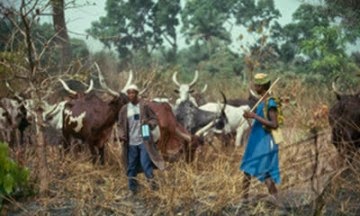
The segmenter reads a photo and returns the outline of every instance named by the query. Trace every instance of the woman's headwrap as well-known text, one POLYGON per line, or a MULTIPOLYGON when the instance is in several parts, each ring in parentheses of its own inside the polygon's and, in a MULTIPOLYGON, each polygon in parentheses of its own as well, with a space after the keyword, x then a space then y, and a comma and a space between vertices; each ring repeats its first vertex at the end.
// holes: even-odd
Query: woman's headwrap
POLYGON ((254 84, 261 85, 263 85, 269 83, 271 81, 267 74, 263 73, 257 73, 256 75, 255 73, 254 80, 254 84))

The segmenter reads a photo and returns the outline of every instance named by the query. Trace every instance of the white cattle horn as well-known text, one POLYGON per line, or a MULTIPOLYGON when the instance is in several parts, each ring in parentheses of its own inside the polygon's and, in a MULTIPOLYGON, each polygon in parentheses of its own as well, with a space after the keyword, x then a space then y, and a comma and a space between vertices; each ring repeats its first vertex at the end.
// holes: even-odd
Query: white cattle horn
POLYGON ((192 141, 191 140, 191 136, 186 134, 182 132, 177 128, 176 127, 175 133, 180 137, 184 139, 188 142, 192 141))
POLYGON ((65 90, 71 94, 76 95, 77 93, 77 92, 69 88, 69 87, 63 80, 59 78, 58 80, 60 81, 63 86, 65 90))
POLYGON ((250 88, 249 89, 249 90, 251 94, 252 95, 257 99, 259 99, 261 96, 255 92, 250 88))
POLYGON ((196 69, 195 74, 193 81, 190 83, 189 84, 190 89, 197 81, 198 79, 198 72, 196 69))
POLYGON ((89 88, 83 93, 88 94, 93 88, 93 81, 91 78, 89 88))
POLYGON ((133 72, 131 69, 129 72, 129 76, 127 81, 125 85, 121 91, 121 92, 125 93, 127 89, 131 84, 133 79, 133 72))
POLYGON ((106 83, 101 71, 97 63, 96 62, 94 63, 96 68, 97 68, 99 79, 100 84, 102 88, 106 90, 112 95, 117 97, 118 95, 119 97, 119 93, 109 88, 106 83))
POLYGON ((6 86, 14 95, 18 100, 22 101, 25 99, 20 96, 19 95, 15 90, 13 90, 7 80, 6 82, 6 86))
POLYGON ((335 93, 336 94, 340 96, 344 95, 343 94, 343 93, 338 90, 335 84, 335 83, 339 77, 340 76, 337 76, 332 83, 332 88, 335 93))
POLYGON ((177 71, 175 72, 174 73, 172 77, 173 82, 179 87, 180 87, 180 84, 177 80, 177 71))
POLYGON ((205 93, 205 92, 207 89, 208 85, 206 83, 200 93, 203 93, 201 94, 205 93))
POLYGON ((212 127, 215 123, 215 121, 211 121, 209 124, 198 130, 195 134, 196 136, 200 136, 212 128, 212 127))

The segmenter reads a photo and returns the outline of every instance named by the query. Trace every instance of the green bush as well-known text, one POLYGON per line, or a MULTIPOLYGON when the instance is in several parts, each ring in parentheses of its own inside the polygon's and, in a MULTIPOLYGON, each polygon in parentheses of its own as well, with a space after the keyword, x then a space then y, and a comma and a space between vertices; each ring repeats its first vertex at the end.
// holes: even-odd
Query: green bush
POLYGON ((7 196, 11 196, 27 188, 28 186, 29 174, 29 170, 20 166, 13 160, 9 156, 9 149, 7 144, 0 142, 0 207, 2 206, 2 202, 3 198, 7 196))

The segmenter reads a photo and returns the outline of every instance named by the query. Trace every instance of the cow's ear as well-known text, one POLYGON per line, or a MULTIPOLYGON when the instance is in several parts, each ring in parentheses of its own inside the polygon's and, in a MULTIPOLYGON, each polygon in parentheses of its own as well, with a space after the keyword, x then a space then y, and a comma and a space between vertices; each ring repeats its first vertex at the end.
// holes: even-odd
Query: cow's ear
POLYGON ((193 92, 194 94, 194 90, 192 89, 190 89, 189 92, 190 93, 192 94, 193 92))
POLYGON ((179 90, 177 89, 175 89, 174 92, 178 94, 179 94, 179 90))

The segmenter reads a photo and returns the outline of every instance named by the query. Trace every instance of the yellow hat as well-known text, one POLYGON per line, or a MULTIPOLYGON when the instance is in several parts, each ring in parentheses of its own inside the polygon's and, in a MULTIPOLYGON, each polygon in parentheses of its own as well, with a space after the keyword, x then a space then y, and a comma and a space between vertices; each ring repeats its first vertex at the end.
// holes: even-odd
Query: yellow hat
POLYGON ((266 84, 270 82, 270 79, 267 74, 263 73, 257 73, 256 75, 255 73, 254 79, 254 83, 258 85, 262 85, 266 84))

